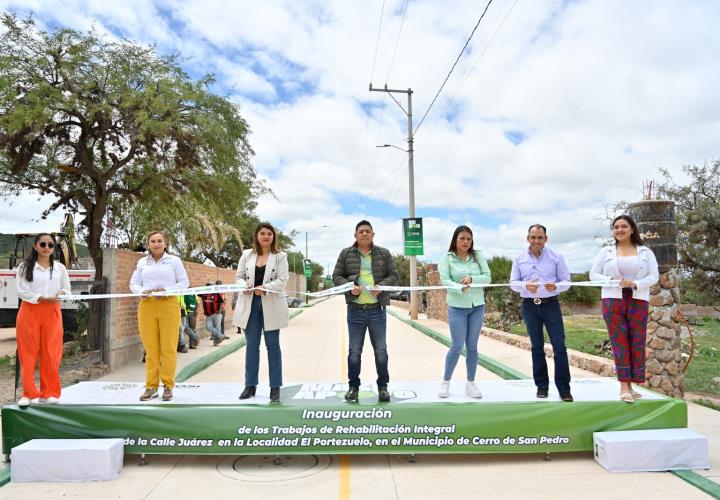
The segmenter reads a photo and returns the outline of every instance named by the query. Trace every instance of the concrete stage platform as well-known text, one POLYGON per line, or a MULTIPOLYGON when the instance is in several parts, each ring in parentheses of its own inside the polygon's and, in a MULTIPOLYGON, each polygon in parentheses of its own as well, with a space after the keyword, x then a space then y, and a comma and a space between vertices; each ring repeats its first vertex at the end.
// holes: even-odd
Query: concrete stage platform
POLYGON ((34 404, 24 410, 10 404, 2 409, 3 453, 7 455, 13 447, 35 438, 125 438, 125 453, 246 455, 251 454, 312 454, 508 453, 588 451, 592 449, 592 433, 598 431, 679 428, 687 427, 687 408, 685 402, 640 389, 643 398, 630 405, 619 400, 619 385, 615 379, 577 379, 571 384, 575 403, 563 403, 552 389, 547 400, 536 400, 533 380, 479 381, 484 398, 478 400, 464 396, 464 381, 453 382, 449 399, 437 398, 438 383, 432 382, 394 382, 390 383, 391 403, 379 403, 374 385, 362 385, 358 404, 342 401, 347 383, 311 382, 292 384, 282 387, 280 404, 269 404, 267 387, 259 387, 257 396, 248 400, 237 400, 243 385, 230 383, 178 384, 173 401, 165 403, 157 399, 139 403, 142 384, 126 382, 83 382, 65 389, 59 405, 34 404))

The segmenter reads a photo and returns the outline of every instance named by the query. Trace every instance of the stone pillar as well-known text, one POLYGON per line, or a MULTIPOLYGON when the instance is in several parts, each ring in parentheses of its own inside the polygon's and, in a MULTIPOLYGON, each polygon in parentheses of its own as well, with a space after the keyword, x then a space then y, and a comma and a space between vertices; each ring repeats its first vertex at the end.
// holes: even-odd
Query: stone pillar
MULTIPOLYGON (((427 296, 427 309, 426 313, 428 318, 439 319, 447 322, 448 318, 448 312, 446 300, 446 290, 429 290, 426 292, 427 296)), ((425 264, 428 286, 440 285, 440 277, 437 264, 425 264)))
POLYGON ((683 383, 681 345, 680 298, 676 272, 677 262, 676 234, 674 202, 663 200, 647 200, 629 205, 629 213, 637 223, 641 237, 646 245, 653 250, 658 262, 660 275, 659 283, 652 287, 650 293, 650 306, 646 344, 646 378, 648 386, 652 389, 674 397, 683 397, 683 383))

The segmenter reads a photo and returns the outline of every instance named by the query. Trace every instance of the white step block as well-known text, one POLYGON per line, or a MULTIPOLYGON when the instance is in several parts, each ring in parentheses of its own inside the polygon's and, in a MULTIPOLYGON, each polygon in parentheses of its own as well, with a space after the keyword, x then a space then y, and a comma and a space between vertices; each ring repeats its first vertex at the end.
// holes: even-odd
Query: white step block
POLYGON ((11 480, 17 482, 41 481, 68 482, 110 480, 116 478, 122 469, 124 450, 124 440, 119 438, 107 439, 34 439, 12 449, 11 454, 11 480))
POLYGON ((688 469, 710 469, 709 459, 708 442, 706 437, 692 430, 682 428, 678 429, 666 429, 602 432, 593 433, 594 451, 594 460, 611 472, 662 471, 688 469))

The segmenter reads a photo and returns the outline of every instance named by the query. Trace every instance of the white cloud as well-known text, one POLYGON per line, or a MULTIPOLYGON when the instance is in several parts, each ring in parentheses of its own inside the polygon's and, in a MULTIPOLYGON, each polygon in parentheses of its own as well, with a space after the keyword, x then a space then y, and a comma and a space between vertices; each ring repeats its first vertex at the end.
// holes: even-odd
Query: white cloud
MULTIPOLYGON (((415 177, 418 215, 447 208, 447 218, 426 217, 426 243, 430 259, 443 254, 455 224, 469 223, 486 252, 513 256, 523 247, 527 225, 539 221, 549 226, 551 244, 566 255, 573 271, 587 270, 598 245, 594 237, 606 230, 599 218, 614 201, 640 199, 643 179, 657 178, 661 166, 680 176, 680 166, 718 158, 717 138, 720 133, 720 68, 715 59, 720 50, 715 21, 720 15, 720 4, 697 0, 677 4, 669 0, 630 3, 618 0, 520 2, 503 23, 515 0, 499 0, 494 3, 416 138, 415 177), (524 141, 515 146, 503 135, 509 130, 523 131, 524 141), (502 221, 497 227, 487 227, 486 218, 502 221)), ((404 154, 392 149, 376 150, 376 143, 406 147, 406 117, 389 98, 367 91, 368 82, 382 86, 391 71, 390 88, 413 88, 414 121, 417 125, 484 6, 468 0, 410 2, 392 69, 390 63, 405 2, 387 0, 375 70, 371 69, 382 2, 238 2, 175 0, 162 5, 138 1, 117 4, 28 0, 0 3, 4 10, 33 11, 49 25, 61 24, 80 29, 96 26, 147 43, 156 43, 162 52, 180 51, 194 73, 216 72, 221 86, 229 89, 250 124, 257 170, 278 197, 261 199, 257 213, 287 229, 307 230, 330 224, 310 237, 310 256, 323 263, 352 241, 352 227, 377 200, 399 208, 407 204, 407 170, 404 154), (369 122, 361 107, 369 101, 386 107, 374 107, 369 122), (349 207, 343 198, 365 199, 361 206, 349 207)), ((400 251, 400 221, 390 217, 374 219, 379 244, 400 251)))

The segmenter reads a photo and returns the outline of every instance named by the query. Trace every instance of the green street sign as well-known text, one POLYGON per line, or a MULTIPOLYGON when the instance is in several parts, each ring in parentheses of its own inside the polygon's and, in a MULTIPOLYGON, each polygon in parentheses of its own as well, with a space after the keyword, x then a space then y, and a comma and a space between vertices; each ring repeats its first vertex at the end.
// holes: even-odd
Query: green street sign
POLYGON ((310 278, 312 275, 311 259, 305 259, 304 262, 304 273, 306 277, 306 278, 310 278))
POLYGON ((409 256, 423 255, 424 253, 423 237, 422 218, 403 218, 403 225, 404 255, 409 256))

